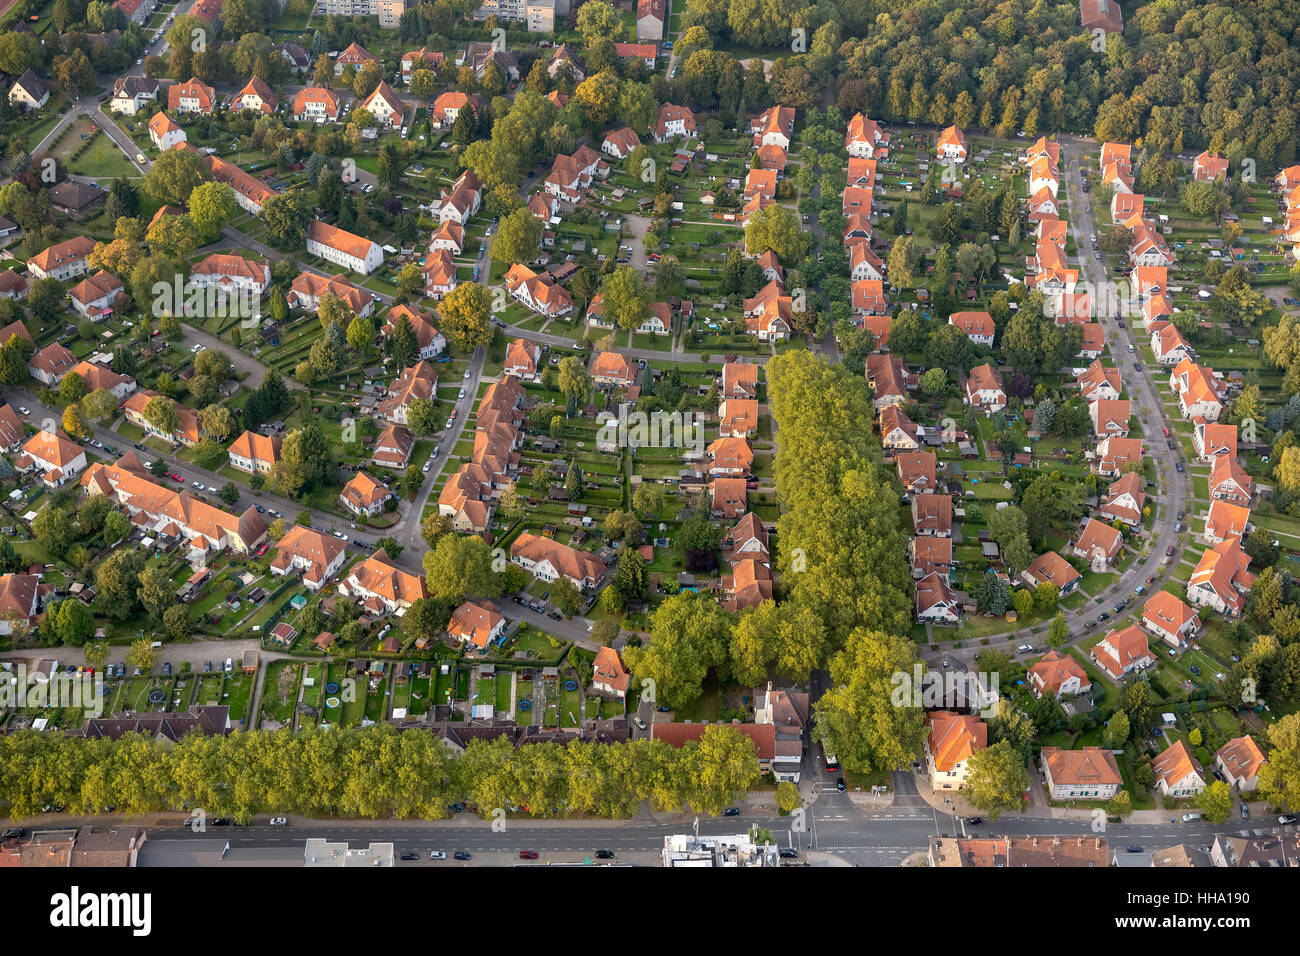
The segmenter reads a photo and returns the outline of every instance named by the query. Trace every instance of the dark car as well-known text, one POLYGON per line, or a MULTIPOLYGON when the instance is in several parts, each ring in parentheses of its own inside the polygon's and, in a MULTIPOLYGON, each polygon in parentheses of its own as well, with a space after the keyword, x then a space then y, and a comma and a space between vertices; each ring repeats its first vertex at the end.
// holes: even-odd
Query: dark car
POLYGON ((799 855, 797 850, 789 848, 784 848, 779 850, 779 858, 784 859, 797 859, 799 855))
POLYGON ((471 853, 467 851, 456 851, 453 855, 453 859, 460 861, 468 861, 472 859, 471 853))
POLYGON ((519 859, 534 860, 538 859, 538 852, 531 850, 521 850, 519 853, 519 859))
POLYGON ((1183 473, 1185 469, 1183 463, 1180 461, 1176 463, 1176 472, 1183 473))
POLYGON ((1245 803, 1241 803, 1239 806, 1239 810, 1241 819, 1249 819, 1250 817, 1249 809, 1245 803))
POLYGON ((24 827, 9 827, 4 830, 2 835, 0 835, 0 839, 6 840, 21 839, 25 832, 24 827))
POLYGON ((606 849, 603 849, 596 851, 595 856, 598 859, 612 859, 616 856, 613 851, 606 849))
POLYGON ((1143 852, 1143 847, 1139 845, 1130 845, 1126 847, 1126 852, 1133 853, 1139 853, 1143 852))
POLYGON ((1107 621, 1110 617, 1109 612, 1103 612, 1099 615, 1098 620, 1103 621, 1107 621))
POLYGON ((400 860, 405 861, 415 861, 419 859, 418 853, 411 851, 403 851, 400 855, 400 860))
POLYGON ((836 781, 836 788, 838 792, 846 792, 846 785, 843 777, 838 777, 836 781))
POLYGON ((557 621, 561 621, 563 617, 560 613, 552 611, 547 614, 547 617, 553 620, 557 621))
POLYGON ((729 817, 734 816, 739 816, 741 811, 738 807, 726 807, 723 812, 723 816, 729 817))
POLYGON ((982 824, 982 818, 978 816, 974 816, 969 818, 965 821, 967 825, 972 826, 977 826, 982 824))

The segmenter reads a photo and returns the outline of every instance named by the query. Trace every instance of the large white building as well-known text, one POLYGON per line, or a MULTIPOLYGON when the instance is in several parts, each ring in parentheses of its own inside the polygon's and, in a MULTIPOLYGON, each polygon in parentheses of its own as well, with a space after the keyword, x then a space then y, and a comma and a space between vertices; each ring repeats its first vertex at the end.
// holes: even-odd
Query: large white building
POLYGON ((378 16, 379 26, 388 29, 396 29, 400 24, 400 19, 406 8, 406 0, 316 0, 314 12, 318 16, 334 15, 346 17, 357 16, 378 16))
POLYGON ((354 234, 317 220, 312 223, 307 233, 306 246, 309 253, 356 272, 368 275, 383 263, 383 253, 379 245, 371 240, 354 234))

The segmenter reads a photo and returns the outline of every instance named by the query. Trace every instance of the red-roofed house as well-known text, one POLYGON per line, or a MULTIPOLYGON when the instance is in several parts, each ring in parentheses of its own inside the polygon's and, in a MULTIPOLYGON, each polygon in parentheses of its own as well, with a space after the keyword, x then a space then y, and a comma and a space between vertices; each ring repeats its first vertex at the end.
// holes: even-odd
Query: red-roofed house
POLYGON ((1143 607, 1142 623, 1147 630, 1174 648, 1182 648, 1194 636, 1199 628, 1200 622, 1196 611, 1173 594, 1162 590, 1152 593, 1143 607))
POLYGON ((1059 698, 1089 693, 1092 686, 1085 670, 1078 660, 1068 653, 1062 653, 1056 650, 1050 650, 1043 658, 1028 669, 1027 676, 1029 688, 1035 698, 1040 698, 1046 693, 1050 693, 1059 698))
POLYGON ((1117 529, 1094 518, 1089 518, 1077 541, 1072 546, 1072 554, 1086 560, 1097 570, 1109 568, 1122 549, 1122 535, 1117 529))
POLYGON ((961 329, 974 344, 992 346, 995 332, 995 323, 990 313, 979 311, 971 311, 951 314, 948 323, 961 329))
POLYGON ((1113 679, 1118 681, 1128 674, 1142 670, 1155 664, 1157 660, 1148 647, 1147 635, 1136 625, 1131 625, 1121 630, 1111 630, 1090 652, 1091 659, 1113 679))
POLYGON ((933 790, 963 789, 969 774, 968 760, 972 754, 988 746, 988 728, 978 717, 947 711, 935 711, 926 715, 928 731, 926 743, 927 768, 933 790))
POLYGON ((1245 596, 1253 585, 1255 576, 1247 570, 1251 559, 1242 549, 1238 538, 1229 538, 1206 550, 1188 580, 1186 593, 1188 603, 1197 607, 1208 607, 1230 616, 1239 614, 1245 605, 1245 596))
POLYGON ((1195 158, 1193 165, 1193 180, 1204 182, 1212 182, 1226 179, 1229 162, 1226 157, 1205 151, 1195 158))
POLYGON ((201 81, 195 76, 188 81, 183 83, 176 83, 168 88, 168 110, 175 112, 197 112, 211 115, 216 101, 214 89, 201 81))
POLYGON ((988 414, 1005 409, 1007 402, 1007 395, 1000 375, 991 364, 986 363, 972 369, 967 379, 965 400, 967 405, 979 408, 988 414))

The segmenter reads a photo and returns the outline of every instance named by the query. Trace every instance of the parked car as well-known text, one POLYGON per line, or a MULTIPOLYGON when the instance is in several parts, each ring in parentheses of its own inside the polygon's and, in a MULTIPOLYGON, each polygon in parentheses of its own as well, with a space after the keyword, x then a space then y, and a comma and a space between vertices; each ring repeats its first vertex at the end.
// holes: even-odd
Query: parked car
POLYGON ((977 826, 982 824, 982 818, 978 816, 972 816, 965 821, 968 826, 977 826))
POLYGON ((403 851, 400 855, 400 861, 417 861, 419 858, 418 853, 411 851, 403 851))
POLYGON ((446 860, 446 855, 445 851, 435 850, 430 851, 430 860, 446 860))
POLYGON ((1182 820, 1185 823, 1195 822, 1201 820, 1201 815, 1198 813, 1187 813, 1183 815, 1182 820))
POLYGON ((538 852, 531 850, 521 850, 519 853, 519 859, 534 860, 538 859, 538 852))
POLYGON ((728 817, 735 816, 739 816, 741 812, 739 808, 734 806, 725 808, 722 815, 728 817))
POLYGON ((778 851, 779 858, 784 859, 797 859, 799 855, 797 850, 790 848, 783 848, 778 851))
POLYGON ((613 851, 606 849, 602 849, 595 852, 595 858, 600 859, 612 859, 616 857, 613 851))
POLYGON ((1281 826, 1287 826, 1295 824, 1298 818, 1294 815, 1286 814, 1278 817, 1278 824, 1281 826))
POLYGON ((1239 805, 1239 811, 1241 819, 1245 820, 1250 818, 1249 808, 1244 802, 1239 805))
POLYGON ((273 827, 281 827, 289 825, 286 817, 274 817, 269 820, 269 825, 273 827))
POLYGON ((454 859, 460 861, 468 861, 472 859, 471 853, 467 851, 456 851, 453 855, 454 859))

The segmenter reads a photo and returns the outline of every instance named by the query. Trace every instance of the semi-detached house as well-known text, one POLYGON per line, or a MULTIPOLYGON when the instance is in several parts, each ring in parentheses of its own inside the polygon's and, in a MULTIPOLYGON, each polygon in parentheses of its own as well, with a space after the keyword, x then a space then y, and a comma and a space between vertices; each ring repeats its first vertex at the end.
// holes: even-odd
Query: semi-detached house
POLYGON ((589 591, 595 588, 605 574, 605 567, 593 554, 578 550, 551 539, 524 532, 511 544, 510 560, 542 581, 552 582, 563 576, 581 591, 589 591))

